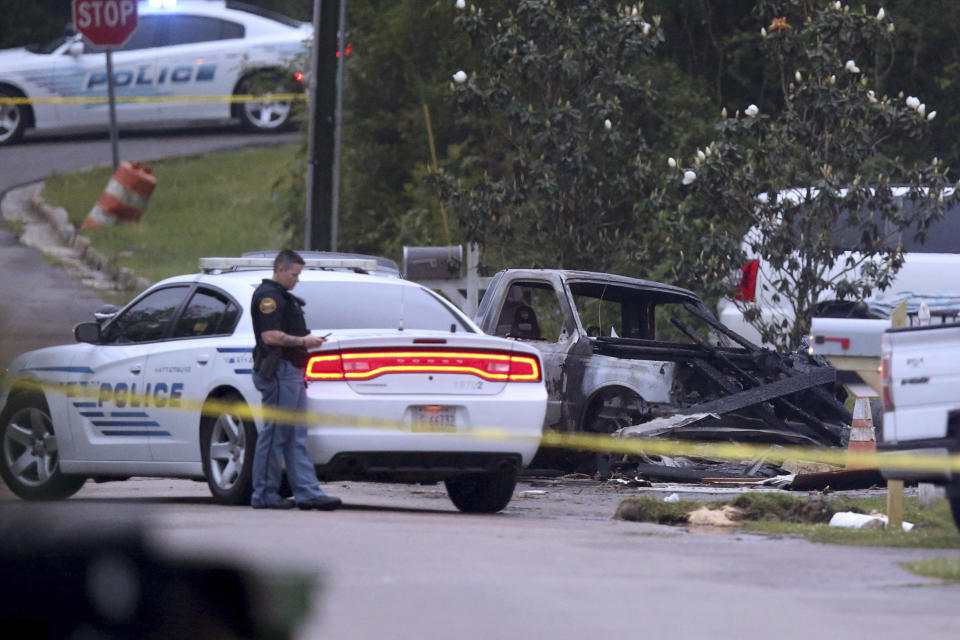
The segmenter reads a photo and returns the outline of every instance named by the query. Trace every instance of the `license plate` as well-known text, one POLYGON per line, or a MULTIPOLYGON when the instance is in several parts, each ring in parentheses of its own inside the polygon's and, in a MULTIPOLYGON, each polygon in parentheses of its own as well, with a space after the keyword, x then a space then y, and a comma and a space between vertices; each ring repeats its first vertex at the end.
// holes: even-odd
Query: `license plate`
POLYGON ((410 407, 412 430, 418 432, 451 432, 456 430, 456 408, 448 406, 430 405, 428 406, 416 406, 410 407))

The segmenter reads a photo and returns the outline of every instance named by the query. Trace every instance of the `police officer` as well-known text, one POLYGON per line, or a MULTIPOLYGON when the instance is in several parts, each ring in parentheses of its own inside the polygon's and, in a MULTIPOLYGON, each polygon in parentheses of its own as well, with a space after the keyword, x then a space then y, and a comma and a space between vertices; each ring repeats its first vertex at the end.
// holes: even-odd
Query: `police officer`
MULTIPOLYGON (((275 407, 283 411, 303 412, 306 407, 304 372, 308 357, 308 350, 322 345, 326 339, 310 335, 306 327, 302 309, 305 301, 290 293, 297 283, 304 264, 303 257, 291 250, 283 250, 275 257, 273 278, 263 280, 253 294, 251 310, 256 342, 253 379, 255 385, 262 395, 264 409, 275 407)), ((295 506, 293 501, 281 499, 278 494, 281 478, 281 459, 285 462, 287 477, 292 489, 296 507, 303 509, 331 510, 340 506, 342 500, 327 495, 321 490, 311 458, 306 447, 307 429, 301 424, 275 424, 267 414, 264 426, 257 439, 252 471, 253 491, 250 504, 255 508, 287 509, 295 506)))

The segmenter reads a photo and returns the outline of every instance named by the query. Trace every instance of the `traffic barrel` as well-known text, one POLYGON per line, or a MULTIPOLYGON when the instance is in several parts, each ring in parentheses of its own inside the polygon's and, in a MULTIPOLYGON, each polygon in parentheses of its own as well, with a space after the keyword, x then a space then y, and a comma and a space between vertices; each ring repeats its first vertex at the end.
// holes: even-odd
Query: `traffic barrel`
MULTIPOLYGON (((855 403, 850 428, 850 434, 848 446, 848 451, 852 453, 876 453, 876 436, 868 397, 858 396, 855 403)), ((847 468, 857 468, 857 466, 848 464, 847 468)))
POLYGON ((109 181, 103 192, 81 226, 81 230, 103 226, 112 226, 118 222, 135 222, 139 220, 145 209, 150 196, 158 183, 149 166, 139 163, 121 162, 109 181))

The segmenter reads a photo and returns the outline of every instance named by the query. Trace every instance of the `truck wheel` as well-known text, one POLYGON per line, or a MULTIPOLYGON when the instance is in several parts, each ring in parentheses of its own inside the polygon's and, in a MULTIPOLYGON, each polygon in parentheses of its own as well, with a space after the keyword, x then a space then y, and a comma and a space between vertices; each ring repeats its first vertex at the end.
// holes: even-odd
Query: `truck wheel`
POLYGON ((517 469, 503 471, 450 479, 445 481, 448 494, 454 505, 461 511, 467 513, 494 513, 503 509, 511 500, 517 481, 517 469))
POLYGON ((11 400, 7 418, 0 427, 0 473, 7 485, 16 495, 26 500, 57 500, 66 498, 77 492, 85 482, 86 477, 63 474, 60 470, 58 442, 43 393, 31 392, 17 395, 11 400))
POLYGON ((950 504, 953 518, 958 531, 960 531, 960 494, 955 495, 948 497, 950 504))
MULTIPOLYGON (((18 142, 22 136, 26 126, 26 114, 24 106, 16 104, 0 104, 0 145, 11 144, 18 142)), ((7 89, 0 88, 0 98, 18 98, 22 97, 7 89)))
POLYGON ((289 101, 278 101, 270 99, 269 94, 283 94, 296 92, 289 83, 284 82, 279 73, 260 72, 246 78, 240 82, 235 92, 237 94, 266 95, 265 99, 261 101, 243 103, 238 105, 237 113, 244 128, 250 131, 267 133, 283 130, 289 126, 293 110, 293 103, 289 101))
MULTIPOLYGON (((256 427, 251 420, 240 417, 237 411, 224 409, 213 415, 206 415, 201 419, 200 432, 203 470, 211 492, 216 502, 227 505, 249 505, 252 488, 251 480, 253 460, 257 437, 256 427)), ((217 399, 218 403, 229 405, 243 406, 244 401, 238 394, 232 393, 217 399)))

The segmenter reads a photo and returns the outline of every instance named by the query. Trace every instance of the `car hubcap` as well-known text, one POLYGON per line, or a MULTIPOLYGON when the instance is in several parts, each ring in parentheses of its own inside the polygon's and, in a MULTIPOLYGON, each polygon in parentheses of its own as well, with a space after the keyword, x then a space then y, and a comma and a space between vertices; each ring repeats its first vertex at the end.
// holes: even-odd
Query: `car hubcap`
MULTIPOLYGON (((20 110, 17 105, 9 105, 5 104, 0 106, 0 142, 8 139, 17 129, 20 119, 20 110)), ((7 96, 0 94, 3 98, 7 96)))
POLYGON ((289 102, 266 101, 262 102, 246 103, 244 107, 247 115, 250 121, 259 128, 270 129, 278 127, 285 123, 290 111, 291 106, 289 102))
POLYGON ((229 490, 236 484, 243 468, 245 452, 245 437, 242 421, 236 417, 228 414, 219 416, 213 427, 211 435, 210 458, 211 473, 215 484, 222 490, 229 490))
POLYGON ((58 462, 58 447, 51 420, 43 411, 35 408, 26 408, 14 414, 6 430, 3 445, 4 462, 16 480, 26 486, 40 486, 47 482, 56 470, 58 462))

